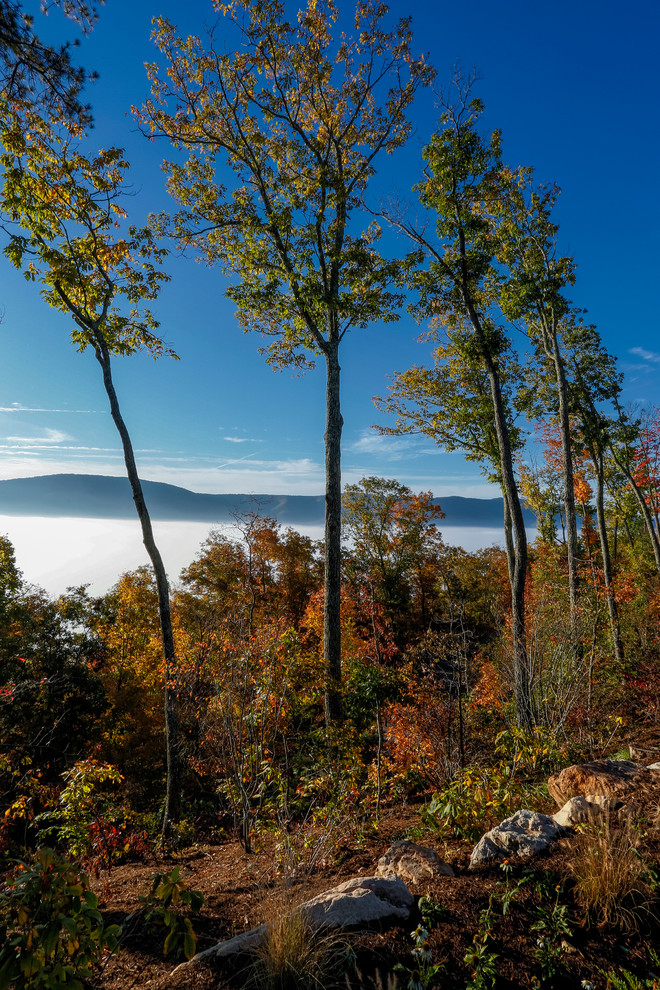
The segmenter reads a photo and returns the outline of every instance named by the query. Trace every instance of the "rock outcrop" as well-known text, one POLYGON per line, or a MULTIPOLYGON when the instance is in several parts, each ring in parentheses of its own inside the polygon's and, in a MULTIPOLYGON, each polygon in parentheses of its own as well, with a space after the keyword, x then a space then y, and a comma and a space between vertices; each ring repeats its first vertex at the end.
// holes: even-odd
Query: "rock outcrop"
MULTIPOLYGON (((407 921, 413 902, 413 896, 403 881, 396 875, 353 878, 319 895, 295 908, 311 926, 335 929, 367 926, 375 922, 394 921, 407 921)), ((262 925, 196 954, 189 962, 181 964, 177 969, 203 962, 209 962, 229 957, 254 949, 264 940, 267 930, 267 925, 262 925)))
POLYGON ((583 764, 570 766, 548 780, 548 791, 559 807, 563 807, 573 796, 602 796, 617 800, 627 805, 649 804, 660 800, 660 771, 626 760, 595 760, 583 764))
POLYGON ((471 869, 487 863, 513 857, 524 859, 530 858, 546 850, 551 843, 565 834, 565 830, 552 817, 524 809, 519 811, 485 834, 481 839, 472 852, 469 865, 471 869))
POLYGON ((401 840, 393 843, 390 847, 378 861, 376 872, 377 876, 398 876, 407 883, 420 884, 440 875, 453 876, 455 871, 447 864, 442 862, 436 852, 430 848, 418 845, 408 840, 401 840))

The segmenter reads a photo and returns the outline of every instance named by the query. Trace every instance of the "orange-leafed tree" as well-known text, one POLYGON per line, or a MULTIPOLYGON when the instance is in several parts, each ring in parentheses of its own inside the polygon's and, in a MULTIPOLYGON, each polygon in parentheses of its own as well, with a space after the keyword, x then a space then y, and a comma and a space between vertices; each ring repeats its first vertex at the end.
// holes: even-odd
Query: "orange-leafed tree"
POLYGON ((404 637, 411 634, 413 599, 417 604, 417 625, 420 633, 428 626, 431 613, 430 600, 436 575, 429 566, 429 557, 437 556, 443 545, 436 522, 445 516, 439 505, 435 503, 431 492, 414 493, 409 487, 390 479, 367 477, 357 484, 346 486, 343 497, 343 528, 346 539, 347 573, 354 583, 364 585, 373 599, 381 605, 394 632, 394 638, 401 649, 405 644, 404 637))

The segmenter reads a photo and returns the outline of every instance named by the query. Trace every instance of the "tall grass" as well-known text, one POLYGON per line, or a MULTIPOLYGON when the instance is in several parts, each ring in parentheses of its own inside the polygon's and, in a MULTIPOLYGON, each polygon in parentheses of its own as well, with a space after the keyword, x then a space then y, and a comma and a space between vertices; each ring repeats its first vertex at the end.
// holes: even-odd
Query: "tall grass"
POLYGON ((300 910, 283 910, 268 921, 266 937, 260 946, 254 950, 246 974, 246 986, 252 990, 332 990, 336 987, 345 986, 345 974, 353 965, 354 958, 349 943, 344 935, 310 925, 300 910))
POLYGON ((609 925, 628 931, 636 930, 642 923, 656 916, 657 898, 649 868, 641 852, 639 835, 627 820, 616 827, 609 819, 599 829, 592 826, 579 835, 568 863, 568 871, 574 882, 574 896, 588 923, 598 925, 609 925))

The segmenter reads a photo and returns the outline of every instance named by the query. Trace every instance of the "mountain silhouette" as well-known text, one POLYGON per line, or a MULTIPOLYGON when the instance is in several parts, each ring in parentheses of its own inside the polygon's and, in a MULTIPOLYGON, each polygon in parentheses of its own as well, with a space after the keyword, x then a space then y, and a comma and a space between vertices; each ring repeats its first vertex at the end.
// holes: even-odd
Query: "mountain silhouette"
MULTIPOLYGON (((116 519, 135 518, 135 512, 128 479, 121 477, 75 474, 58 474, 0 481, 0 514, 18 516, 80 517, 116 519)), ((211 524, 233 522, 237 517, 253 511, 287 525, 322 525, 324 520, 324 497, 304 495, 232 494, 206 494, 159 482, 142 481, 143 491, 153 520, 186 521, 204 521, 211 524)), ((503 525, 503 498, 484 499, 447 496, 433 499, 445 512, 445 519, 440 521, 440 526, 499 527, 503 525)), ((535 514, 526 509, 525 520, 529 526, 536 526, 535 514)))

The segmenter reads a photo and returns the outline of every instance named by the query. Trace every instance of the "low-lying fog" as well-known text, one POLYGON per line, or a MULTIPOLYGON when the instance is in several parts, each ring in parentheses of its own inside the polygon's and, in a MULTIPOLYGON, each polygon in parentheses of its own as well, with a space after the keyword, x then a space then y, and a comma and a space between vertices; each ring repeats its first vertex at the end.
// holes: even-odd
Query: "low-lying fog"
MULTIPOLYGON (((0 534, 8 536, 15 548, 17 564, 27 582, 43 587, 49 594, 56 596, 64 592, 68 586, 89 585, 91 594, 103 594, 113 586, 121 574, 149 562, 142 543, 138 521, 87 518, 14 516, 0 515, 0 534)), ((212 527, 235 536, 239 533, 233 525, 221 524, 215 527, 206 522, 154 521, 154 532, 171 581, 175 582, 182 568, 191 563, 212 527)), ((445 543, 459 545, 470 551, 496 544, 502 544, 504 534, 499 527, 440 527, 445 543)), ((323 531, 321 526, 300 526, 295 528, 314 539, 322 539, 323 531)), ((532 541, 536 531, 530 530, 527 537, 532 541)))

